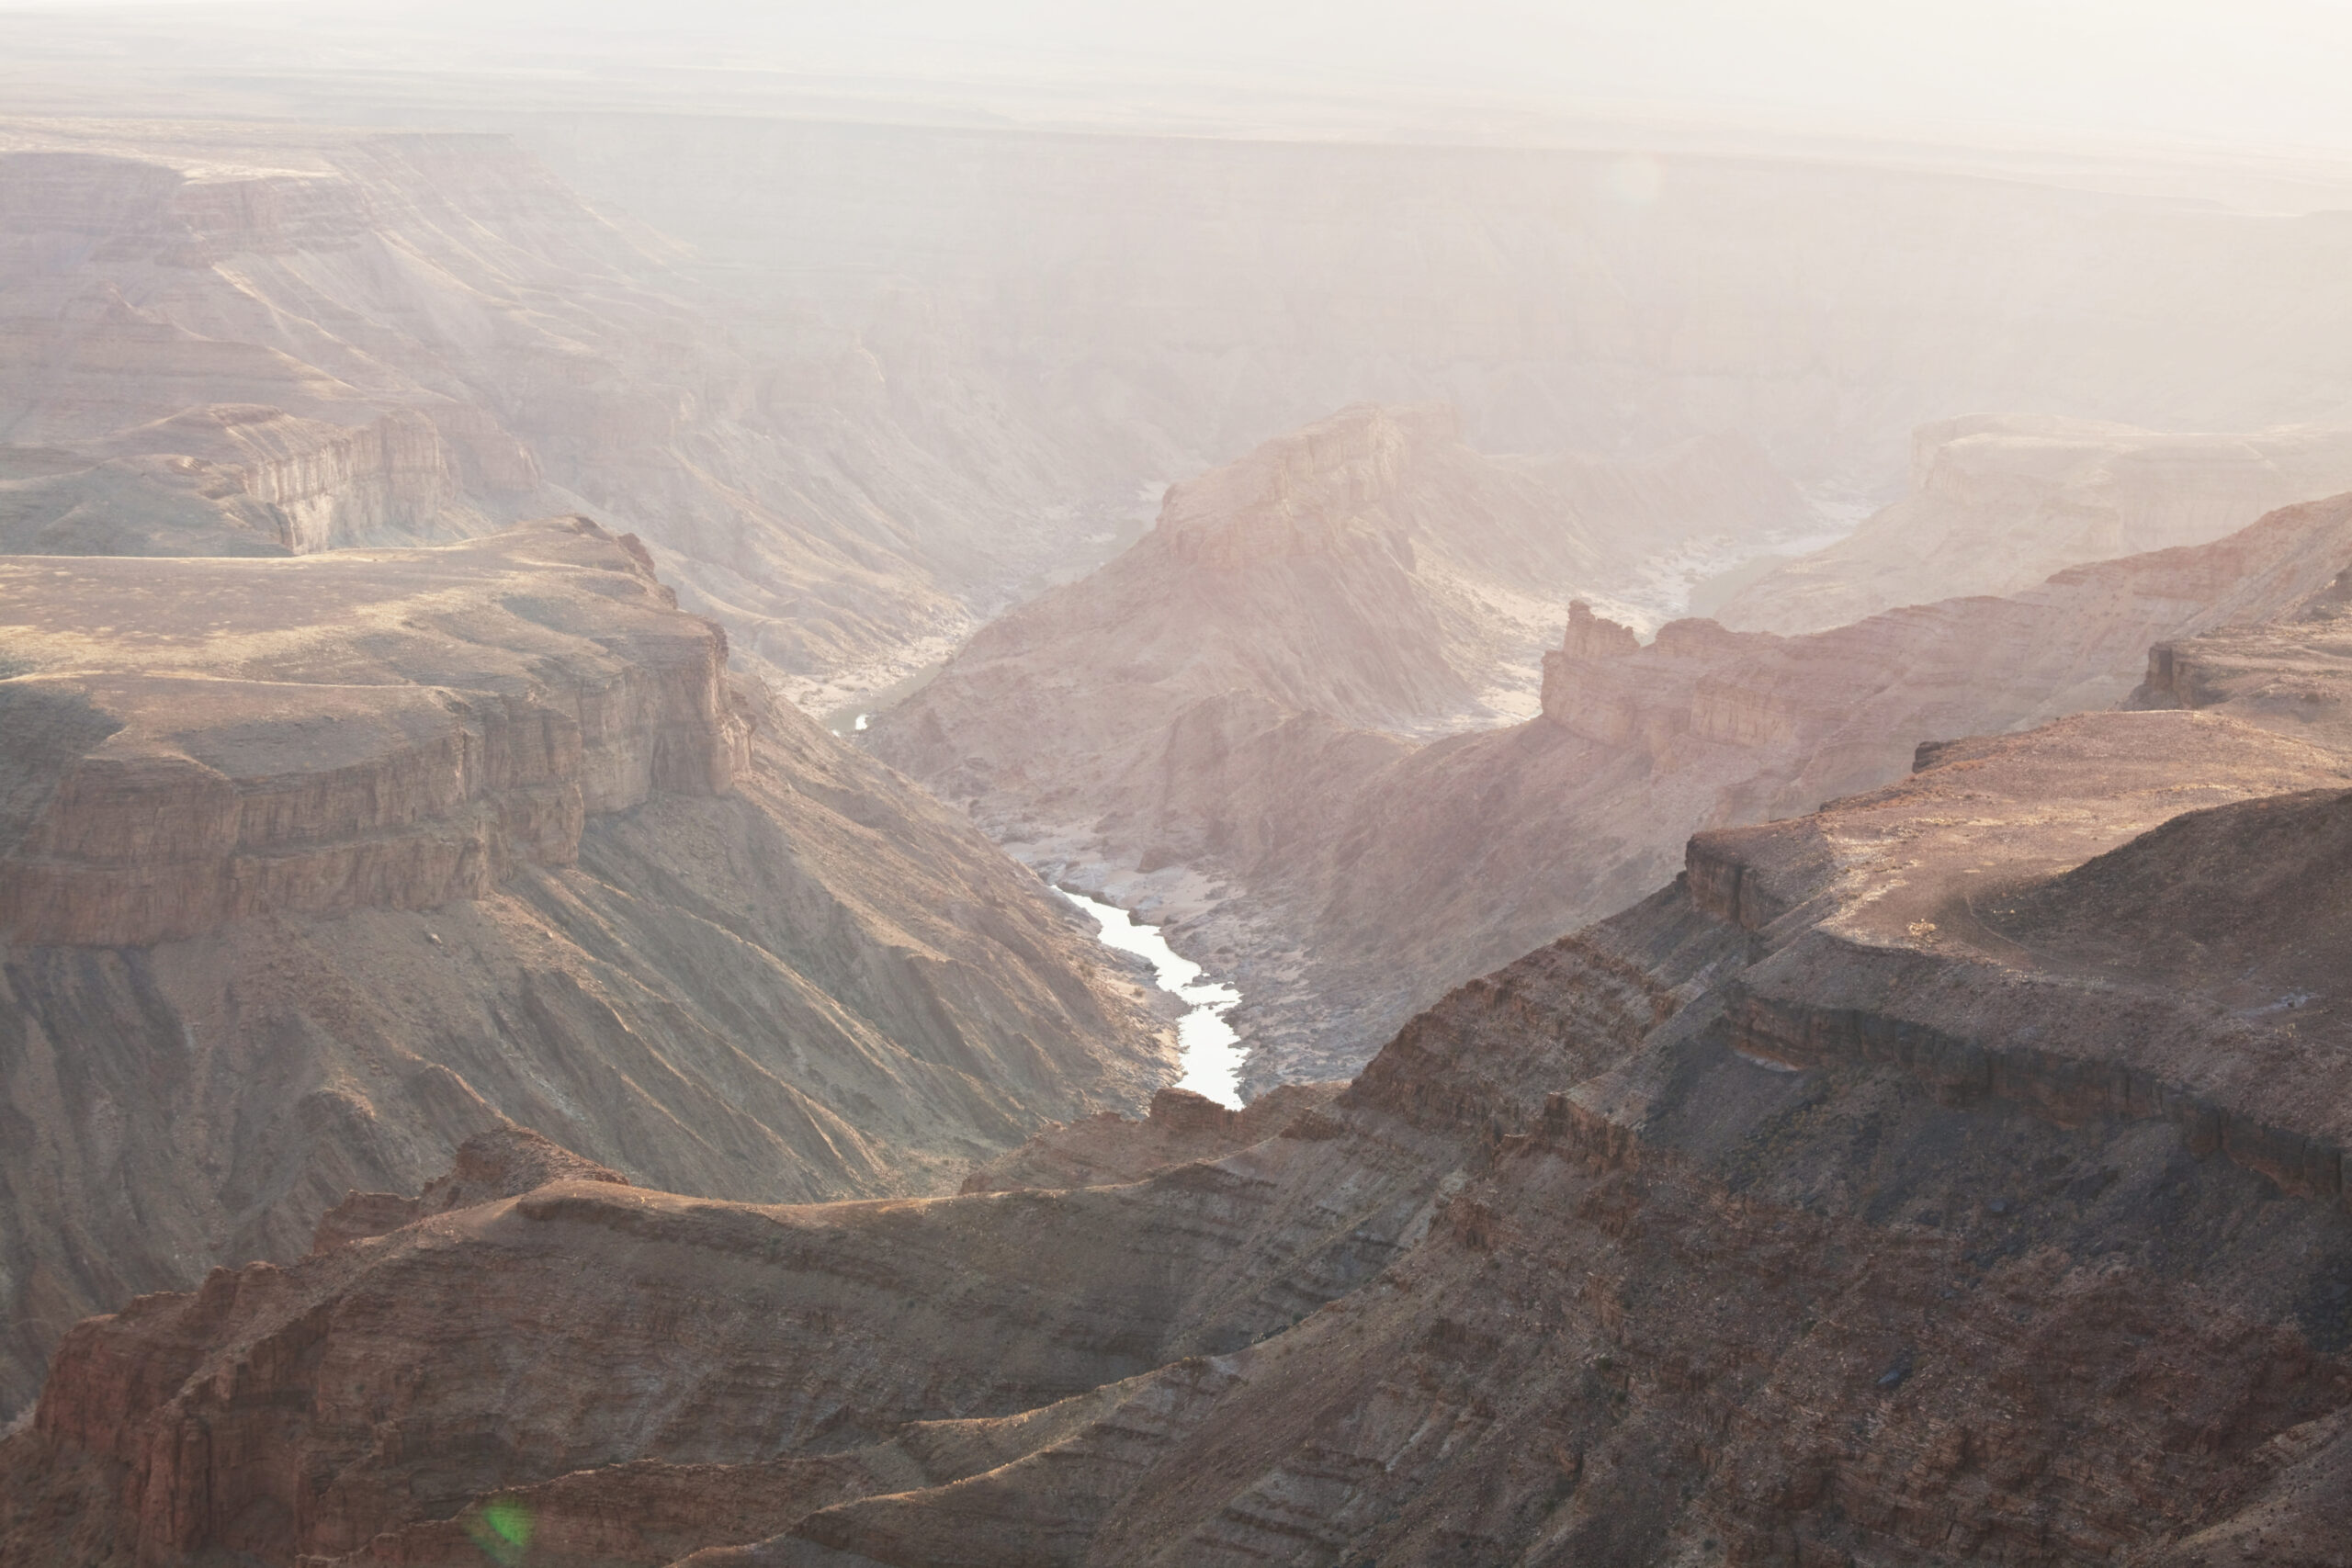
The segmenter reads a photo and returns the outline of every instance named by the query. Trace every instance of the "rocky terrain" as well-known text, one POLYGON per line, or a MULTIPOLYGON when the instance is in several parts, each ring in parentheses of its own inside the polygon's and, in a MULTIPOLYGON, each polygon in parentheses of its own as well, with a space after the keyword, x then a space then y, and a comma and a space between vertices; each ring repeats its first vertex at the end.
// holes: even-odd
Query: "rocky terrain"
POLYGON ((2346 170, 2310 161, 1883 144, 1683 122, 1464 121, 1374 145, 1296 72, 1303 140, 1163 62, 1025 103, 976 55, 923 82, 831 78, 794 17, 695 57, 685 11, 597 58, 595 13, 401 7, 297 28, 206 5, 117 23, 0 13, 0 1568, 2352 1568, 2352 457, 2346 170), (1038 875, 1132 908, 1242 994, 1246 1107, 1175 1089, 1178 1001, 1114 958, 1038 875))
MULTIPOLYGON (((2352 756, 2225 711, 2102 713, 1929 747, 1899 782, 1776 824, 1697 835, 1681 874, 1636 906, 1459 989, 1402 1030, 1351 1087, 1230 1153, 1096 1186, 1020 1186, 927 1201, 766 1208, 646 1191, 519 1134, 469 1145, 451 1179, 419 1200, 349 1199, 300 1263, 251 1266, 81 1325, 63 1345, 32 1426, 0 1443, 0 1529, 13 1562, 174 1563, 223 1551, 264 1562, 756 1564, 1317 1563, 2336 1563, 2348 1532, 2341 1482, 2352 1455, 2352 1225, 2344 1199, 2341 848, 2352 756)), ((2327 585, 2278 623, 2281 642, 2331 626, 2327 585)), ((1078 1128, 1032 1145, 1044 1169, 1078 1128)))
POLYGON ((2237 435, 2175 434, 2053 416, 1982 415, 1940 422, 1915 432, 1909 493, 1842 539, 1778 566, 1761 558, 1694 598, 1694 606, 1734 629, 1798 633, 1829 629, 1894 607, 1963 595, 2017 593, 2067 566, 2216 539, 2278 507, 2352 489, 2352 431, 2326 426, 2297 427, 2237 435))
POLYGON ((577 518, 547 520, 440 548, 356 548, 271 558, 12 557, 0 562, 0 1287, 6 1325, 0 1401, 19 1404, 69 1324, 139 1292, 189 1284, 216 1262, 300 1256, 321 1210, 349 1190, 413 1190, 473 1133, 522 1122, 637 1180, 712 1196, 775 1201, 942 1190, 1048 1120, 1140 1107, 1174 1073, 1172 1043, 1140 979, 1105 967, 1083 924, 958 818, 728 671, 724 631, 677 609, 639 544, 577 518))
MULTIPOLYGON (((2152 643, 2285 615, 2352 565, 2352 501, 2290 506, 2220 540, 2070 568, 2023 592, 1908 606, 1804 637, 1733 632, 1703 617, 1669 622, 1645 644, 1631 627, 1579 605, 1544 666, 1541 714, 1523 724, 1432 739, 1427 719, 1467 690, 1454 658, 1430 536, 1473 537, 1485 512, 1418 509, 1410 468, 1371 465, 1340 434, 1383 430, 1395 417, 1360 410, 1172 493, 1159 528, 1112 566, 995 624, 874 730, 881 755, 956 801, 1029 863, 1167 921, 1180 951, 1236 978, 1245 1001, 1233 1017, 1252 1054, 1245 1086, 1350 1075, 1404 1019, 1464 980, 1629 902, 1669 874, 1690 831, 1777 818, 1902 775, 1924 739, 2012 729, 2121 701, 2143 677, 2152 643), (1377 523, 1396 513, 1416 521, 1411 570, 1377 523), (1245 576, 1204 562, 1253 541, 1258 570, 1245 576), (1343 518, 1318 533, 1292 520, 1343 518)), ((1471 494, 1468 479, 1448 472, 1439 494, 1471 494)))
POLYGON ((879 365, 851 332, 811 329, 786 344, 748 351, 681 265, 681 248, 619 213, 596 210, 503 137, 209 121, 79 119, 0 122, 0 547, 69 554, 268 554, 469 536, 519 517, 579 508, 641 534, 692 606, 729 624, 740 656, 804 682, 952 634, 1083 529, 1026 457, 1035 443, 975 416, 902 423, 879 365))
POLYGON ((1627 579, 1637 563, 1691 536, 1762 532, 1800 520, 1800 500, 1758 452, 1734 440, 1690 444, 1637 461, 1489 457, 1462 445, 1449 409, 1360 406, 1261 446, 1244 459, 1170 489, 1153 529, 1110 565, 1011 611, 976 635, 923 691, 879 721, 873 739, 881 754, 951 797, 1013 797, 1032 818, 1135 809, 1159 792, 1214 787, 1183 750, 1193 735, 1316 715, 1357 728, 1411 734, 1532 698, 1540 649, 1570 595, 1627 579))

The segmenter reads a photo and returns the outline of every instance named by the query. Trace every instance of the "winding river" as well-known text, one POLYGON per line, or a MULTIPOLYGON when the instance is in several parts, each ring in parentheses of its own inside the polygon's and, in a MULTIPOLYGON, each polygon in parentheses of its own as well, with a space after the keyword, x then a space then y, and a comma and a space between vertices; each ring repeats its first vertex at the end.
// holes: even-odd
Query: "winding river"
POLYGON ((1200 983, 1203 966, 1174 953, 1161 936, 1159 927, 1138 924, 1125 909, 1064 889, 1056 889, 1097 921, 1103 945, 1145 957, 1154 967, 1158 986, 1191 1005, 1179 1024, 1181 1077, 1176 1086, 1201 1094, 1232 1109, 1241 1107, 1238 1080, 1245 1055, 1224 1014, 1241 999, 1238 991, 1228 985, 1200 983))

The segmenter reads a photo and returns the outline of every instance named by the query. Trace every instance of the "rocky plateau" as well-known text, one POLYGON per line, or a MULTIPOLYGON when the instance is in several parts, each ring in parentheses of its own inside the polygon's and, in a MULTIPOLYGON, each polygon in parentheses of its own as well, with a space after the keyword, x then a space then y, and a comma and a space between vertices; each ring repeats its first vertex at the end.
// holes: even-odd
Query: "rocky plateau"
POLYGON ((2335 1564, 2352 1534, 2352 1220, 2346 1204, 2339 840, 2351 844, 2352 757, 2217 705, 2097 714, 1928 747, 1897 782, 1777 823, 1697 834, 1678 876, 1634 906, 1459 988, 1403 1028, 1351 1085, 1235 1132, 1248 1145, 1152 1168, 1203 1112, 1167 1096, 1148 1121, 1054 1130, 964 1196, 767 1208, 647 1191, 519 1133, 491 1134, 421 1199, 349 1198, 300 1261, 219 1270, 193 1293, 144 1297, 66 1339, 32 1425, 0 1445, 0 1538, 20 1562, 474 1562, 871 1565, 1363 1563, 2335 1564), (1122 1132, 1145 1141, 1131 1162, 1102 1160, 1122 1132))
POLYGON ((0 1305, 7 1314, 0 1400, 28 1400, 54 1341, 75 1319, 135 1292, 191 1283, 217 1262, 300 1257, 323 1208, 349 1190, 413 1190, 475 1132, 522 1123, 643 1183, 770 1202, 944 1190, 1048 1120, 1140 1107, 1173 1073, 1173 1043, 1139 978, 1108 966, 1080 921, 962 820, 728 671, 725 632, 678 609, 639 542, 582 520, 556 518, 449 546, 242 558, 15 556, 0 570, 0 1305))

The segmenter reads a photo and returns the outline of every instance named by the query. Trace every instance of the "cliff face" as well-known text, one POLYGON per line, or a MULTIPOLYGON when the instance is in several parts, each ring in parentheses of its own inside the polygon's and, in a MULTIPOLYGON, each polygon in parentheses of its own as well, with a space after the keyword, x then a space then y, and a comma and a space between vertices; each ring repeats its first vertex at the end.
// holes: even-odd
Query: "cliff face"
POLYGON ((1154 530, 1101 571, 1022 606, 977 634, 933 682, 877 724, 874 743, 894 762, 957 797, 981 796, 984 816, 1056 825, 1057 817, 1123 812, 1135 850, 1154 833, 1196 838, 1199 829, 1164 799, 1213 762, 1194 736, 1239 723, 1249 732, 1299 716, 1356 728, 1413 733, 1498 709, 1523 712, 1537 644, 1573 585, 1620 581, 1643 557, 1689 536, 1776 525, 1794 515, 1794 492, 1740 443, 1697 444, 1636 462, 1485 457, 1461 444, 1448 409, 1362 406, 1261 446, 1247 458, 1169 490, 1154 530))
POLYGON ((0 1036, 9 1043, 0 1098, 16 1133, 1 1150, 6 1400, 25 1398, 52 1342, 73 1320, 138 1292, 187 1284, 214 1260, 300 1257, 319 1211, 348 1190, 412 1190, 471 1134, 512 1121, 547 1131, 597 1162, 675 1190, 775 1201, 952 1188, 974 1161, 1016 1145, 1046 1119, 1138 1107, 1173 1071, 1167 1032, 1051 897, 935 803, 725 673, 725 636, 676 608, 635 541, 562 518, 449 547, 243 560, 23 558, 0 570, 0 718, 12 740, 0 761, 0 1036))
POLYGON ((1634 908, 1461 988, 1407 1026, 1348 1090, 1251 1130, 1251 1145, 1136 1177, 1172 1135, 1218 1135, 1171 1101, 1117 1158, 1118 1124, 1081 1122, 1025 1149, 1054 1189, 777 1210, 620 1188, 529 1143, 477 1147, 424 1199, 347 1203, 300 1264, 251 1267, 80 1325, 64 1345, 31 1428, 0 1443, 0 1539, 30 1561, 171 1564, 213 1552, 453 1567, 495 1539, 555 1562, 865 1564, 1619 1563, 2325 1563, 2341 1556, 2352 1408, 2352 1217, 2341 1188, 2346 1018, 2325 996, 2273 1005, 2341 966, 2346 755, 2220 716, 2103 714, 1940 747, 1900 782, 1792 820, 1694 839, 1687 874, 1634 908))
MULTIPOLYGON (((1906 773, 1922 740, 2015 728, 2127 700, 2154 645, 2191 630, 2300 616, 2352 558, 2352 501, 2341 499, 2284 509, 2221 541, 2071 569, 2029 592, 1903 608, 1831 631, 1793 637, 1729 632, 1705 619, 1671 623, 1639 649, 1589 615, 1574 616, 1561 649, 1545 658, 1544 717, 1518 728, 1455 739, 1377 764, 1340 800, 1287 819, 1283 849, 1254 867, 1252 896, 1313 922, 1329 975, 1312 990, 1344 1000, 1337 1029, 1278 1016, 1261 1025, 1274 1052, 1342 1072, 1365 1042, 1442 987, 1628 900, 1675 871, 1690 830, 1782 818, 1906 773)), ((2299 701, 2278 705, 2308 716, 2278 727, 2332 745, 2308 719, 2326 707, 2299 701)), ((2295 629, 2309 660, 2327 645, 2316 625, 2295 629)))
MULTIPOLYGON (((1181 950, 1229 968, 1246 998, 1236 1019, 1254 1050, 1250 1084, 1351 1073, 1402 1021, 1453 984, 1632 899, 1674 873, 1690 831, 1780 818, 1905 774, 1923 740, 2019 728, 2127 699, 2149 663, 2224 645, 2176 639, 2311 612, 2352 558, 2352 501, 2289 506, 2222 540, 2072 568, 2011 596, 1946 599, 1803 637, 1731 631, 1706 618, 1669 622, 1647 643, 1588 606, 1570 605, 1565 637, 1543 660, 1542 716, 1528 724, 1422 743, 1261 694, 1250 659, 1293 634, 1268 612, 1198 642, 1170 637, 1163 666, 1104 661, 1101 649, 1134 646, 1109 627, 1064 638, 1063 628, 1127 605, 1147 629, 1190 601, 1149 602, 1140 583, 1187 581, 1137 554, 1124 597, 1045 603, 1036 620, 1011 617, 878 729, 883 753, 974 806, 989 829, 1057 874, 1107 875, 1130 899, 1163 897, 1181 950), (1170 693, 1198 670, 1200 693, 1180 709, 1170 693), (1172 669, 1148 685, 1129 675, 1172 669)), ((2256 720, 2332 744, 2322 716, 2336 711, 2286 681, 2256 720)), ((2334 659, 2334 630, 2299 624, 2280 667, 2334 659)))
POLYGON ((8 843, 0 863, 0 931, 22 945, 148 946, 262 914, 423 908, 485 893, 521 864, 573 864, 584 818, 640 806, 654 792, 722 795, 748 760, 749 727, 729 705, 718 628, 678 615, 637 547, 579 519, 537 525, 430 556, 340 556, 314 562, 25 560, 0 569, 0 602, 15 677, 0 685, 0 712, 28 735, 103 736, 78 755, 21 751, 8 843), (479 631, 464 625, 487 603, 505 614, 479 631), (141 626, 125 637, 114 626, 135 612, 141 626), (448 661, 453 631, 467 653, 448 661))
POLYGON ((2014 594, 2072 565, 2215 540, 2282 506, 2340 492, 2352 484, 2352 432, 2324 426, 2300 426, 2241 434, 2168 434, 2126 426, 2047 416, 1975 415, 1924 426, 1915 433, 1908 495, 1869 518, 1851 536, 1758 578, 1708 611, 1728 626, 1788 634, 1824 630, 1893 608, 1966 594, 2014 594))
POLYGON ((1794 498, 1784 481, 1738 442, 1700 443, 1631 461, 1487 457, 1462 444, 1444 409, 1355 407, 1169 491, 1155 530, 1101 571, 1022 606, 978 633, 931 683, 876 721, 870 740, 880 756, 968 807, 999 840, 1055 875, 1098 875, 1104 867, 1186 867, 1242 877, 1298 837, 1300 820, 1336 816, 1363 777, 1411 750, 1411 739, 1486 716, 1532 712, 1540 649, 1576 584, 1615 581, 1671 542, 1784 519, 1794 498))
POLYGON ((597 212, 504 139, 224 123, 56 121, 0 124, 0 546, 56 554, 265 554, 466 538, 535 513, 587 509, 646 537, 682 592, 734 629, 739 654, 807 680, 958 629, 1024 554, 1038 555, 1050 484, 1031 472, 981 475, 958 467, 973 435, 902 426, 878 386, 852 373, 872 357, 831 326, 776 350, 749 353, 729 333, 719 303, 680 269, 677 246, 617 217, 597 212))

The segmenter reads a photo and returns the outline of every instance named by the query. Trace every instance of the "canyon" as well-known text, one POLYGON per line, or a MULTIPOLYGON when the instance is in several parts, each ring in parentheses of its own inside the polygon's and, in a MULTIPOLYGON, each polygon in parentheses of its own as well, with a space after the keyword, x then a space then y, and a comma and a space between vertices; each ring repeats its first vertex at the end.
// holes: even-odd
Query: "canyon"
POLYGON ((1076 917, 964 822, 728 669, 725 632, 677 609, 641 544, 578 518, 551 518, 450 546, 242 558, 17 556, 1 562, 0 1013, 6 1342, 0 1400, 28 1401, 55 1339, 75 1320, 136 1292, 190 1283, 215 1263, 300 1256, 322 1212, 350 1190, 413 1189, 475 1133, 522 1123, 639 1181, 768 1202, 944 1190, 1047 1121, 1140 1105, 1174 1073, 1173 1032, 1141 978, 1107 964, 1076 917))
MULTIPOLYGON (((1668 621, 1649 641, 1577 602, 1559 646, 1544 654, 1541 712, 1521 724, 1442 735, 1449 705, 1464 701, 1441 566, 1418 541, 1407 558, 1375 521, 1415 506, 1410 468, 1370 466, 1334 434, 1379 431, 1390 415, 1358 410, 1172 494, 1158 528, 1115 564, 1000 620, 872 731, 877 753, 969 809, 995 838, 1043 873, 1154 909, 1177 949, 1232 977, 1247 999, 1231 1016, 1251 1054, 1243 1086, 1350 1076, 1406 1019, 1459 984, 1629 902, 1670 874, 1690 831, 1765 821, 1902 775, 1922 739, 2011 729, 2121 702, 2142 679, 2152 643, 2285 615, 2352 565, 2352 511, 2342 499, 2282 509, 2221 539, 2070 568, 2023 592, 1907 606, 1808 636, 1730 631, 1706 617, 1668 621), (1263 540, 1270 603, 1257 606, 1197 538, 1263 540)), ((1549 528, 1556 513, 1480 509, 1549 528)), ((1612 531, 1632 559, 1645 536, 1619 523, 1612 531)), ((1449 475, 1448 498, 1481 493, 1449 475)))
POLYGON ((691 6, 595 55, 598 8, 322 11, 300 26, 207 3, 112 20, 0 16, 0 1564, 7 1568, 1928 1568, 1931 1563, 2340 1568, 2352 1560, 2352 386, 2344 290, 2352 164, 2192 152, 1862 141, 1691 118, 1459 118, 1366 140, 1315 47, 1264 94, 1110 73, 1029 96, 960 55, 913 77, 844 78, 797 21, 681 54, 691 6))
MULTIPOLYGON (((0 1528, 14 1551, 69 1539, 74 1561, 470 1562, 503 1539, 560 1561, 859 1565, 1294 1562, 2326 1563, 2341 1547, 2352 1403, 2341 1000, 2329 993, 2352 757, 2212 706, 2089 714, 1923 749, 1914 773, 1786 821, 1695 835, 1681 874, 1627 909, 1457 989, 1401 1030, 1351 1086, 1251 1120, 1164 1096, 1146 1122, 1079 1122, 957 1198, 771 1208, 652 1192, 521 1136, 469 1145, 453 1179, 416 1201, 350 1198, 300 1262, 217 1271, 198 1292, 145 1298, 74 1331, 30 1427, 0 1443, 0 1528), (2217 951, 2241 908, 2301 934, 2217 951)), ((2327 584, 2273 623, 2278 640, 2332 636, 2342 592, 2327 584)))

